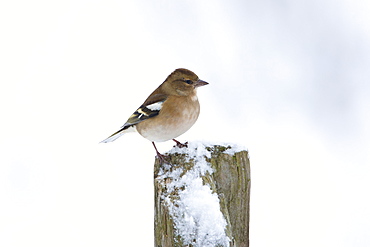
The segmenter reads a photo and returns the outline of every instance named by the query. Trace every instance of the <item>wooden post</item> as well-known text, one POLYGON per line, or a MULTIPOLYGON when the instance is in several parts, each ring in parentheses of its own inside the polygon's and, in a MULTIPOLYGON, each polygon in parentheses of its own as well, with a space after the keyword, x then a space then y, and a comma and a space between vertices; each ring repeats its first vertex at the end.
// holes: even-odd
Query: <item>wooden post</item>
POLYGON ((167 155, 170 164, 162 164, 156 158, 154 170, 155 200, 155 247, 213 247, 218 246, 249 247, 249 213, 250 191, 250 165, 247 151, 241 151, 230 146, 210 145, 199 143, 190 143, 188 148, 173 148, 167 155))

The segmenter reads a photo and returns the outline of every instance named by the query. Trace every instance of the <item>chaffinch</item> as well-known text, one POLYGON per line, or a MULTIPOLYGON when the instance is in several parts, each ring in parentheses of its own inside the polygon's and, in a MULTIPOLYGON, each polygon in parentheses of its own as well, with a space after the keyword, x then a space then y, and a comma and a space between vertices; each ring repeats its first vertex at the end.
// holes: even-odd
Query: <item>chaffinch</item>
POLYGON ((174 139, 184 133, 191 128, 196 121, 199 115, 200 107, 197 95, 197 88, 208 84, 207 82, 200 80, 196 74, 189 70, 180 67, 170 74, 166 79, 145 101, 129 118, 125 124, 116 132, 101 142, 104 143, 111 142, 128 132, 136 131, 145 138, 151 141, 156 151, 158 157, 163 160, 164 156, 159 153, 154 142, 161 142, 171 140, 175 141, 177 146, 182 147, 187 145, 181 143, 174 139))

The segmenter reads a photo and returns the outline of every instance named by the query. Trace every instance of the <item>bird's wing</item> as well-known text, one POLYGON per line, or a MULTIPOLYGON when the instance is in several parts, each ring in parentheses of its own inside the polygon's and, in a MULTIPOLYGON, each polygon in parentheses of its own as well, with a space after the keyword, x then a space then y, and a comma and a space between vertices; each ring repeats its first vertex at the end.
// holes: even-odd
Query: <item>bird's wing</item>
POLYGON ((144 104, 139 107, 130 117, 127 121, 122 127, 123 128, 129 126, 134 125, 147 119, 154 117, 158 115, 161 109, 163 104, 166 100, 168 96, 161 94, 157 94, 155 95, 151 95, 144 103, 144 104))
POLYGON ((135 125, 138 123, 150 118, 154 117, 158 115, 161 109, 163 104, 166 100, 167 96, 163 94, 156 94, 152 95, 132 114, 124 125, 118 131, 114 133, 110 136, 102 141, 100 142, 105 143, 110 142, 115 140, 124 134, 128 132, 131 132, 136 130, 135 125))

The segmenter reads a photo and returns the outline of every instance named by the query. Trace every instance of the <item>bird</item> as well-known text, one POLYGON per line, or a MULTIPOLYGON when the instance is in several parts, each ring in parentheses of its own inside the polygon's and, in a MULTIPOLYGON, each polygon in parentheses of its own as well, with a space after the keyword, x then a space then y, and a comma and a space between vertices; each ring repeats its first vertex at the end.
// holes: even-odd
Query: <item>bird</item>
POLYGON ((161 161, 165 161, 166 157, 159 152, 154 142, 164 142, 172 139, 178 147, 186 147, 187 143, 183 144, 175 139, 179 136, 183 134, 191 128, 197 120, 200 112, 200 106, 197 95, 197 88, 210 84, 202 80, 193 72, 184 68, 178 68, 172 72, 158 88, 154 90, 139 108, 132 114, 121 128, 100 143, 105 143, 112 142, 126 133, 131 132, 137 132, 142 136, 152 142, 157 156, 161 161))

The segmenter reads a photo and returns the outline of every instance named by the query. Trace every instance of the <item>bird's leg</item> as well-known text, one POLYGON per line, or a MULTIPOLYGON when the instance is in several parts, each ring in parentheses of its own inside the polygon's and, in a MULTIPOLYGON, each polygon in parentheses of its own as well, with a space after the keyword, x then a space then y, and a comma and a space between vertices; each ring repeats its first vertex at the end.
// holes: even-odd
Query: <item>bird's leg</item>
POLYGON ((167 158, 168 160, 168 156, 163 155, 160 153, 158 151, 154 142, 152 142, 153 145, 156 151, 157 156, 162 164, 164 163, 168 163, 167 158))
POLYGON ((188 145, 187 146, 188 142, 187 142, 183 144, 175 139, 171 139, 176 143, 176 146, 180 148, 186 147, 187 149, 188 145))

